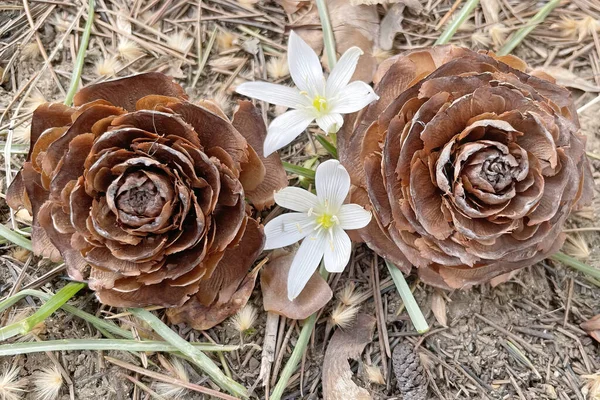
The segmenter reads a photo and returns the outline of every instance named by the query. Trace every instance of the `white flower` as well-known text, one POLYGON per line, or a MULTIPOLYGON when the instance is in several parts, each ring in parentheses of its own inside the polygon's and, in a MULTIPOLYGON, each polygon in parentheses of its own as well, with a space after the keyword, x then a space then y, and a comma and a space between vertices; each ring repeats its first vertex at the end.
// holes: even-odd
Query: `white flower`
POLYGON ((298 187, 286 187, 275 194, 275 200, 278 205, 296 211, 276 217, 265 226, 266 241, 265 250, 284 247, 304 239, 292 263, 288 278, 288 297, 291 301, 299 295, 323 258, 326 270, 330 272, 342 272, 350 259, 351 251, 351 241, 345 230, 359 229, 365 227, 371 219, 371 213, 356 204, 343 204, 350 190, 350 177, 345 168, 336 160, 328 160, 317 167, 315 181, 317 195, 298 187))
POLYGON ((290 143, 315 120, 320 128, 326 133, 336 133, 343 124, 342 114, 352 113, 360 110, 373 101, 379 98, 370 86, 360 81, 349 82, 356 68, 358 60, 363 53, 359 47, 352 47, 345 52, 333 69, 326 81, 318 56, 293 30, 289 35, 288 60, 290 74, 297 88, 264 82, 249 82, 239 85, 236 90, 238 93, 274 104, 288 107, 293 109, 274 119, 270 124, 264 146, 264 155, 267 156, 290 143))

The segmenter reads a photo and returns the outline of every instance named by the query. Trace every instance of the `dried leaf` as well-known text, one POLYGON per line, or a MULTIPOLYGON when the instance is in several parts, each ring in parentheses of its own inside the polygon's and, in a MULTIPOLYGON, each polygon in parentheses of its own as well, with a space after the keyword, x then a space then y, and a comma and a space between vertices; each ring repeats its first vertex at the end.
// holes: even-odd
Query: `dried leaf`
POLYGON ((343 330, 339 329, 335 332, 328 345, 323 364, 323 394, 324 400, 347 400, 351 399, 364 400, 373 399, 368 391, 363 388, 358 387, 352 380, 352 373, 348 359, 359 359, 364 349, 372 340, 374 329, 376 322, 375 318, 371 316, 363 314, 359 314, 353 330, 343 330))
POLYGON ((439 324, 445 327, 447 326, 447 312, 445 299, 442 295, 438 289, 432 294, 431 308, 434 315, 439 324))
POLYGON ((581 324, 580 325, 580 326, 584 331, 598 342, 600 342, 600 314, 598 314, 587 321, 581 324))
POLYGON ((289 14, 293 14, 299 10, 304 6, 310 4, 310 0, 275 0, 278 4, 284 8, 285 12, 289 14))
POLYGON ((539 67, 532 71, 531 75, 537 76, 544 78, 543 75, 539 76, 539 72, 546 74, 555 79, 556 84, 588 92, 600 92, 600 87, 578 76, 574 73, 564 68, 552 66, 554 67, 539 67))
MULTIPOLYGON (((364 5, 354 6, 346 0, 327 0, 327 6, 335 39, 338 57, 351 47, 356 46, 362 49, 364 53, 360 58, 355 72, 352 79, 371 82, 377 66, 377 61, 373 54, 375 48, 377 44, 379 33, 379 18, 376 5, 364 5)), ((317 8, 313 7, 309 12, 297 20, 291 28, 297 33, 320 55, 323 50, 323 36, 317 8)), ((324 54, 322 58, 323 65, 327 67, 327 60, 324 54)))
POLYGON ((392 50, 394 39, 397 33, 402 30, 403 11, 407 6, 413 13, 421 13, 423 6, 418 0, 404 0, 399 2, 389 9, 381 22, 380 28, 379 47, 384 50, 392 50))
POLYGON ((333 294, 327 282, 316 272, 308 282, 304 289, 297 298, 292 301, 289 300, 287 294, 287 280, 289 271, 294 255, 282 251, 280 256, 275 256, 264 268, 261 274, 261 286, 265 310, 279 314, 291 319, 303 320, 320 309, 331 300, 333 294))

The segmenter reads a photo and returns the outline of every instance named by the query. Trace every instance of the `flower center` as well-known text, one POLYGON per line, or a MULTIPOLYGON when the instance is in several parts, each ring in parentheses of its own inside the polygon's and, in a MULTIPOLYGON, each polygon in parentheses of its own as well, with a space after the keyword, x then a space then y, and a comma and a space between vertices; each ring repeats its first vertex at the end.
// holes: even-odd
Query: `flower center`
POLYGON ((327 229, 331 228, 335 223, 338 219, 336 217, 330 214, 325 213, 317 217, 316 221, 318 225, 319 226, 324 228, 327 229))
POLYGON ((317 95, 313 100, 313 106, 317 111, 319 113, 323 113, 327 112, 328 108, 328 104, 327 99, 319 95, 317 95))

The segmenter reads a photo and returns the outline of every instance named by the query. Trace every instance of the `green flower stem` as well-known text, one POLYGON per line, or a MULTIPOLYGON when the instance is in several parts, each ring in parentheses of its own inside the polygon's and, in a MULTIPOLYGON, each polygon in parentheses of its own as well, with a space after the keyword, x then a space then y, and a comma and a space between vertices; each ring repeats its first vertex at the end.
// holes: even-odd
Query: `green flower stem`
POLYGON ((324 46, 328 61, 328 65, 330 70, 332 70, 337 62, 337 60, 335 40, 329 16, 325 0, 316 0, 317 6, 322 27, 324 46))
POLYGON ((423 334, 429 330, 429 327, 406 281, 402 272, 394 265, 386 260, 386 264, 398 291, 414 326, 418 333, 423 334))
POLYGON ((0 341, 6 340, 19 334, 25 334, 29 332, 38 324, 42 322, 74 296, 77 292, 83 288, 86 284, 71 282, 64 287, 55 294, 49 298, 47 302, 42 305, 34 314, 22 320, 7 326, 0 328, 0 341))
POLYGON ((334 144, 327 139, 324 135, 316 135, 317 140, 330 155, 337 159, 338 158, 338 154, 337 149, 334 144))
POLYGON ((310 179, 314 180, 315 178, 315 171, 310 169, 299 166, 286 162, 282 162, 284 168, 287 172, 301 176, 310 179))
MULTIPOLYGON (((306 350, 309 341, 316 324, 318 314, 318 310, 306 319, 301 331, 297 342, 290 357, 281 373, 276 385, 270 397, 269 395, 270 400, 280 400, 284 392, 291 377, 295 371, 306 350)), ((326 280, 327 280, 329 274, 321 264, 320 275, 326 280)))
POLYGON ((91 30, 93 25, 94 16, 95 0, 89 0, 88 7, 88 18, 82 35, 77 57, 72 74, 70 85, 65 99, 64 104, 69 106, 72 104, 74 96, 77 91, 83 68, 85 57, 91 34, 91 30))
POLYGON ((448 43, 452 38, 460 27, 468 18, 472 12, 476 7, 479 3, 479 0, 468 0, 466 4, 462 7, 457 17, 453 19, 451 23, 447 25, 445 30, 440 36, 435 43, 435 45, 440 45, 448 43))
MULTIPOLYGON (((90 323, 105 334, 108 332, 118 335, 127 339, 133 339, 133 335, 130 331, 120 328, 115 324, 107 320, 99 318, 76 307, 66 304, 64 304, 60 307, 65 311, 90 323)), ((48 301, 52 296, 52 295, 36 290, 26 289, 0 302, 0 312, 1 312, 15 304, 22 299, 28 296, 33 296, 45 301, 48 301)))
POLYGON ((549 257, 583 273, 596 280, 600 279, 600 269, 595 268, 561 252, 559 252, 549 257))
MULTIPOLYGON (((37 342, 18 342, 0 346, 0 357, 40 352, 56 351, 91 350, 118 350, 134 352, 169 352, 176 353, 180 350, 173 345, 166 342, 158 341, 143 341, 120 339, 66 339, 64 340, 56 340, 37 342)), ((198 350, 212 352, 227 352, 239 349, 239 346, 232 346, 220 345, 209 343, 195 343, 191 345, 198 350)))
POLYGON ((218 386, 236 396, 246 399, 248 398, 248 393, 246 388, 225 375, 212 360, 198 349, 181 337, 152 313, 144 309, 138 308, 129 310, 132 314, 149 324, 155 332, 185 355, 190 357, 191 361, 209 376, 218 386))
POLYGON ((4 225, 0 224, 0 236, 11 242, 28 250, 32 252, 32 244, 31 240, 23 236, 4 225))
POLYGON ((543 22, 548 15, 561 3, 561 0, 551 0, 543 7, 540 10, 525 26, 517 31, 511 38, 500 50, 497 55, 504 56, 510 54, 514 48, 518 46, 530 32, 534 30, 539 23, 543 22))

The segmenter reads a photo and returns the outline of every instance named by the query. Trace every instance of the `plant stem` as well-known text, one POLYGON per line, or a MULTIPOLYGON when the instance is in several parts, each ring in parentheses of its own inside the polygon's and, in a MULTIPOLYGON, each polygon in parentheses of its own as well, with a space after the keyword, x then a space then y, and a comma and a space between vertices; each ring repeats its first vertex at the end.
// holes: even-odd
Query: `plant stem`
MULTIPOLYGON (((280 375, 272 394, 269 396, 270 400, 280 400, 292 375, 295 371, 302 357, 306 350, 309 341, 315 326, 318 314, 318 310, 306 319, 292 353, 280 375)), ((326 281, 328 277, 328 273, 323 266, 323 264, 321 264, 320 274, 326 281)))
MULTIPOLYGON (((90 323, 98 329, 113 333, 128 339, 133 339, 132 333, 119 327, 115 324, 109 321, 99 318, 76 307, 66 304, 64 304, 60 307, 65 311, 78 317, 90 323)), ((0 312, 1 312, 13 305, 25 297, 29 296, 33 296, 45 301, 49 300, 52 296, 52 295, 36 290, 26 289, 28 290, 23 290, 12 296, 0 302, 0 312)))
POLYGON ((549 257, 579 271, 595 279, 600 279, 600 269, 595 268, 561 252, 559 252, 549 257))
POLYGON ((138 308, 129 310, 132 314, 149 324, 153 330, 169 343, 174 346, 185 355, 190 357, 191 361, 209 376, 217 385, 235 395, 247 399, 248 395, 247 389, 243 386, 226 376, 211 359, 190 343, 182 338, 153 314, 145 309, 138 308))
POLYGON ((329 70, 331 71, 334 67, 337 61, 336 49, 335 40, 325 0, 316 0, 317 6, 322 27, 324 46, 328 61, 329 70))
POLYGON ((76 61, 73 70, 70 85, 64 103, 69 106, 72 104, 74 96, 77 91, 83 68, 85 57, 91 34, 91 30, 93 25, 94 15, 95 0, 89 0, 88 7, 88 16, 81 39, 76 61))
MULTIPOLYGON (((156 341, 142 341, 122 339, 65 339, 37 342, 18 342, 0 346, 0 357, 39 352, 57 351, 92 350, 118 350, 134 352, 179 352, 178 348, 166 342, 156 341)), ((218 345, 210 343, 193 343, 192 345, 199 350, 213 352, 224 352, 237 350, 240 346, 232 346, 218 345)))
POLYGON ((337 149, 325 136, 321 135, 316 135, 317 140, 330 155, 337 159, 338 158, 338 154, 337 149))
POLYGON ((4 225, 0 224, 0 236, 15 244, 24 248, 32 252, 32 244, 31 240, 21 235, 4 225))
POLYGON ((518 46, 529 33, 534 30, 539 23, 543 22, 553 9, 557 7, 561 2, 561 0, 551 0, 543 7, 540 10, 525 26, 517 31, 511 38, 500 50, 498 53, 499 56, 504 56, 510 54, 515 47, 518 46))
POLYGON ((453 19, 451 23, 447 25, 444 31, 440 36, 435 43, 435 45, 440 45, 448 43, 452 38, 460 27, 468 18, 472 12, 479 3, 479 0, 468 0, 466 4, 462 7, 457 17, 453 19))
POLYGON ((402 272, 393 264, 385 260, 386 264, 394 282, 406 308, 406 310, 417 332, 421 334, 425 333, 430 329, 407 283, 402 272))
POLYGON ((83 288, 86 284, 71 282, 64 287, 55 294, 32 315, 22 320, 7 326, 0 328, 0 341, 8 339, 19 334, 25 334, 32 330, 36 325, 42 322, 74 296, 77 292, 83 288))
POLYGON ((315 171, 310 169, 299 166, 283 161, 282 163, 284 168, 287 172, 301 176, 310 179, 314 180, 315 178, 315 171))

